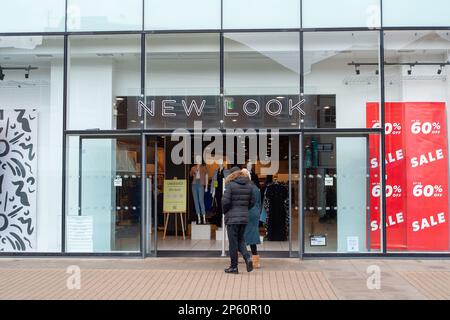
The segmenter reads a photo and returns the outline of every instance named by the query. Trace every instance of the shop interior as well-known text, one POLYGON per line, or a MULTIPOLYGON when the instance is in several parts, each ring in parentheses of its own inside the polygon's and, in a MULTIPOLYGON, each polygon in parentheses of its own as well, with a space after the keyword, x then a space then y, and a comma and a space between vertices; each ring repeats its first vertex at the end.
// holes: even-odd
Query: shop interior
MULTIPOLYGON (((203 216, 200 204, 197 214, 194 195, 190 173, 196 168, 195 159, 191 159, 192 165, 181 164, 176 166, 170 158, 171 152, 177 142, 171 142, 170 137, 148 138, 147 147, 148 160, 147 167, 147 179, 151 179, 148 186, 153 199, 156 199, 156 204, 149 213, 153 215, 156 208, 157 224, 157 251, 183 250, 202 251, 214 251, 222 249, 223 230, 221 204, 221 190, 224 179, 232 165, 232 160, 224 156, 222 165, 220 160, 209 164, 204 160, 202 166, 206 170, 207 188, 202 184, 202 189, 205 211, 203 216), (164 192, 164 183, 168 180, 185 180, 186 211, 178 214, 170 214, 164 210, 164 203, 168 199, 164 192), (155 158, 157 154, 157 164, 155 167, 155 158)), ((280 150, 279 173, 273 176, 265 176, 261 174, 261 164, 258 160, 254 163, 248 162, 248 138, 246 144, 246 162, 237 166, 251 170, 252 181, 260 188, 261 205, 267 209, 272 208, 273 214, 269 214, 262 217, 259 225, 261 244, 260 251, 289 251, 290 231, 292 236, 298 240, 298 195, 298 159, 298 152, 293 152, 294 148, 298 148, 298 139, 291 138, 292 158, 289 162, 289 136, 281 136, 280 141, 280 150), (293 201, 289 205, 289 195, 293 201), (289 182, 289 173, 292 178, 289 182)), ((205 142, 203 148, 208 148, 205 142)), ((155 232, 153 227, 150 232, 155 232)))

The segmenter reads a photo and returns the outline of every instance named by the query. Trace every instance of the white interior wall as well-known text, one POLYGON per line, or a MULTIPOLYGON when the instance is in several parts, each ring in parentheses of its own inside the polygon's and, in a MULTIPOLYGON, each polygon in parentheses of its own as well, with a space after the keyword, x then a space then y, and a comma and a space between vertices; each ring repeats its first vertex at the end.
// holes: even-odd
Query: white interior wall
POLYGON ((188 61, 165 59, 149 60, 147 63, 147 90, 150 95, 220 95, 220 71, 218 57, 213 57, 202 59, 191 59, 188 61))
POLYGON ((369 70, 363 69, 360 76, 356 76, 354 67, 347 66, 348 59, 326 59, 319 63, 312 65, 311 72, 305 75, 305 94, 331 94, 336 95, 336 128, 366 128, 366 103, 379 101, 380 86, 378 81, 364 81, 370 77, 375 77, 375 68, 369 70), (350 80, 346 86, 346 80, 350 80))
POLYGON ((141 84, 140 83, 140 61, 137 59, 133 60, 115 61, 113 65, 113 75, 112 79, 113 83, 112 96, 114 98, 118 96, 139 96, 141 84))
POLYGON ((251 59, 239 58, 231 58, 226 60, 225 67, 225 76, 224 80, 225 94, 230 95, 257 94, 268 95, 299 94, 299 74, 266 57, 260 56, 261 57, 251 59))
POLYGON ((99 59, 94 58, 90 59, 71 59, 69 71, 69 85, 68 129, 93 129, 110 130, 115 128, 115 124, 113 120, 113 63, 112 59, 99 59))

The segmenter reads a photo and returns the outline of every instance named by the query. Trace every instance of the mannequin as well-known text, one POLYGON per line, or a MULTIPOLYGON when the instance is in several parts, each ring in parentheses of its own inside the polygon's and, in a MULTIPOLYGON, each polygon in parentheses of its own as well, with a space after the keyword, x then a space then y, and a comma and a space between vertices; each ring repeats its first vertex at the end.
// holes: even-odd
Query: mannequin
POLYGON ((260 184, 258 176, 253 170, 253 164, 250 160, 247 164, 247 169, 250 173, 251 177, 251 181, 255 184, 256 188, 257 186, 260 190, 260 184))
POLYGON ((216 204, 216 208, 217 208, 215 217, 213 219, 213 223, 221 227, 222 215, 222 202, 223 186, 223 182, 225 175, 225 168, 223 163, 223 159, 219 159, 217 162, 219 167, 215 172, 213 176, 211 184, 211 189, 210 187, 212 197, 216 204))
POLYGON ((191 185, 192 192, 194 200, 195 209, 197 216, 197 220, 198 224, 201 224, 203 219, 203 224, 206 224, 206 213, 204 199, 204 192, 208 192, 208 174, 206 166, 202 162, 202 158, 199 154, 195 158, 195 165, 191 168, 190 173, 190 177, 192 178, 191 185))

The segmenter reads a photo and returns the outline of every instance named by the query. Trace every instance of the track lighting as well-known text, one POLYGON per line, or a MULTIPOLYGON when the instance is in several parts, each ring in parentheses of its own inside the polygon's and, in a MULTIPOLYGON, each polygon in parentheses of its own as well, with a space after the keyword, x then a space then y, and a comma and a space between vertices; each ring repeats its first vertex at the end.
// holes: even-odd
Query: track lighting
MULTIPOLYGON (((417 66, 438 66, 437 74, 440 75, 442 74, 443 70, 446 66, 450 66, 450 61, 440 62, 420 62, 416 61, 414 62, 409 62, 384 62, 384 66, 409 66, 409 70, 407 70, 407 75, 412 75, 413 68, 417 66)), ((350 66, 354 66, 356 74, 359 75, 361 66, 371 66, 375 67, 375 75, 379 75, 379 62, 357 62, 351 61, 353 62, 347 64, 350 66)))
POLYGON ((1 67, 0 65, 0 81, 4 80, 5 76, 4 70, 11 70, 15 71, 19 70, 24 70, 25 72, 25 79, 29 79, 30 73, 31 70, 35 70, 39 69, 37 67, 33 67, 30 65, 26 67, 1 67))

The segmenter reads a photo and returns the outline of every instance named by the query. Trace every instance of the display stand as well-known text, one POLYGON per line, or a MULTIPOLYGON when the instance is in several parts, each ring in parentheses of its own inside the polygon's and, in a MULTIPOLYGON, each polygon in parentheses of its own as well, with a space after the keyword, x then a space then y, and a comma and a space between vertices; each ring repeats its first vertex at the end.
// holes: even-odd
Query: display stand
POLYGON ((165 239, 169 220, 171 214, 174 214, 175 216, 175 234, 177 238, 178 236, 178 228, 177 221, 178 221, 177 217, 178 213, 180 216, 182 228, 183 240, 187 239, 185 237, 184 219, 183 215, 185 215, 185 212, 164 212, 164 234, 163 239, 165 239))

